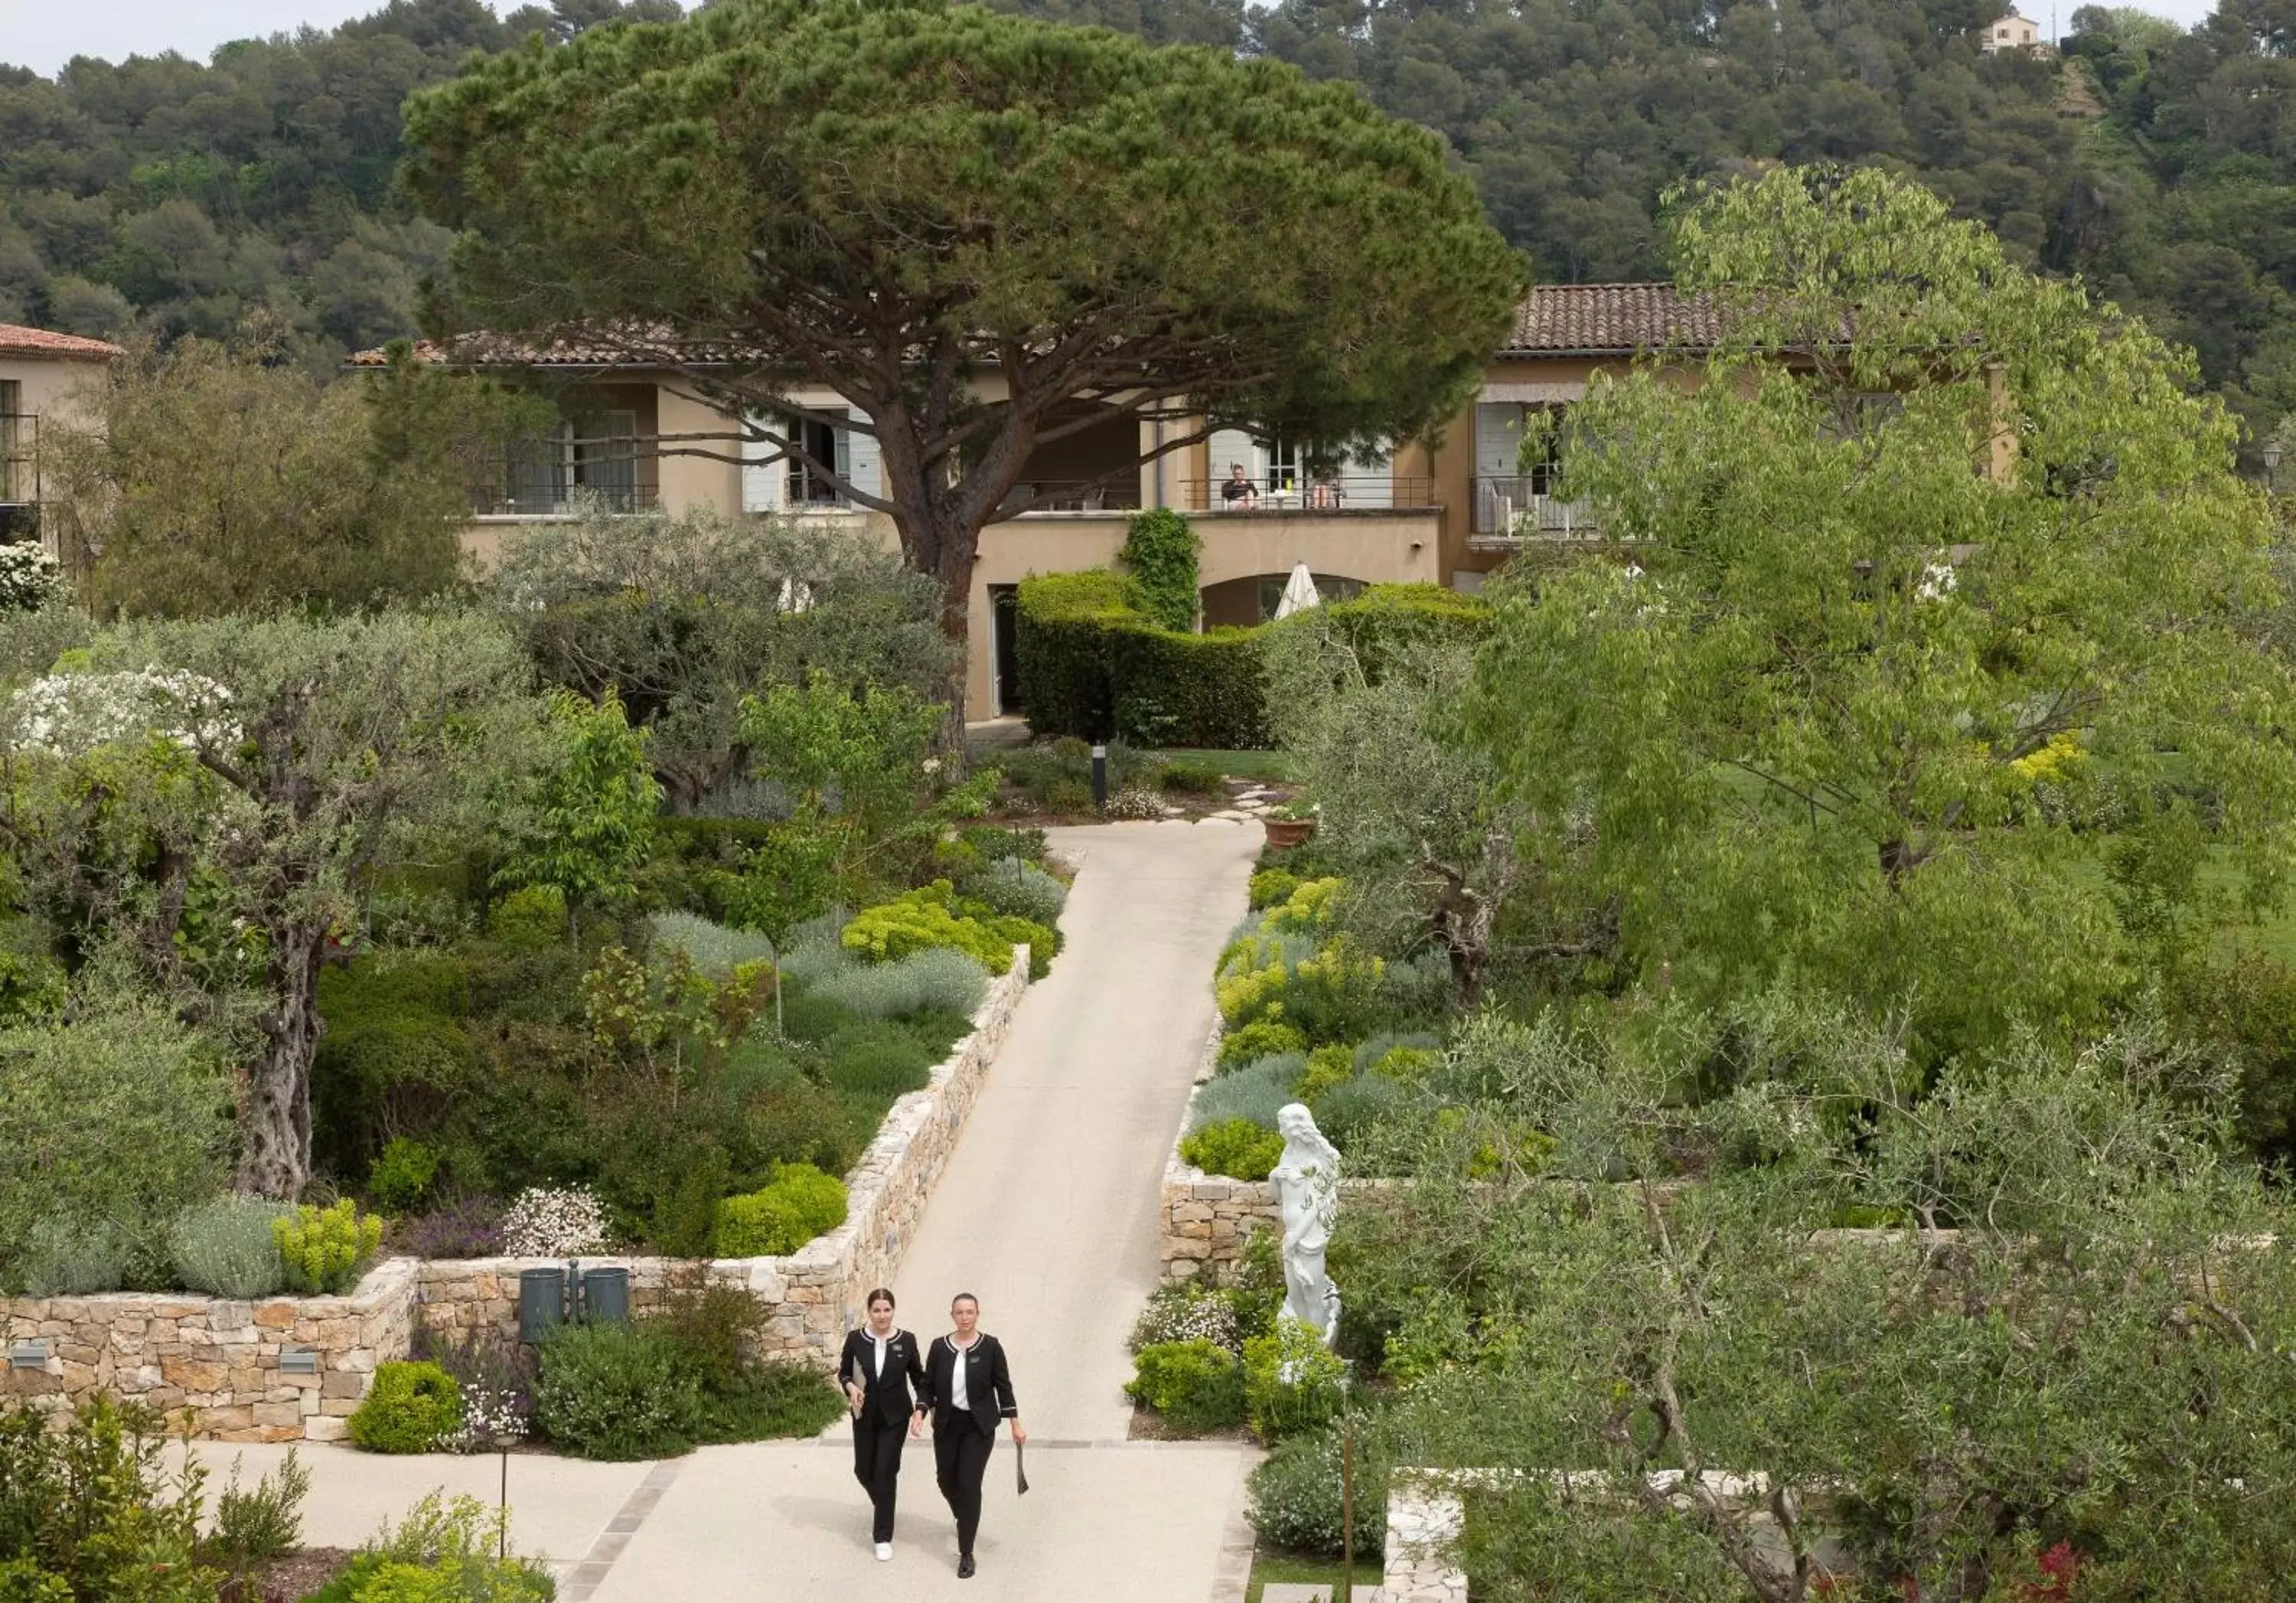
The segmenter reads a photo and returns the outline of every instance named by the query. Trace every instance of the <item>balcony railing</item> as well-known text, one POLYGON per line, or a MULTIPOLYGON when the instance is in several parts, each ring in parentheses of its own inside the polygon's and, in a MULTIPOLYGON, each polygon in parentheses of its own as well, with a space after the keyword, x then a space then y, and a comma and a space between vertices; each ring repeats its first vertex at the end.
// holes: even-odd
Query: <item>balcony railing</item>
POLYGON ((1437 505, 1432 478, 1396 474, 1311 476, 1286 473, 1263 475, 1238 484, 1232 479, 1180 481, 1181 510, 1194 512, 1218 511, 1239 513, 1364 511, 1430 507, 1437 505))
POLYGON ((1104 481, 1039 481, 1017 483, 996 511, 999 519, 1039 513, 1093 513, 1105 511, 1137 511, 1142 506, 1136 472, 1114 483, 1104 481))
POLYGON ((1475 479, 1473 538, 1486 542, 1513 542, 1526 539, 1564 539, 1593 538, 1600 532, 1599 518, 1589 502, 1566 499, 1546 492, 1545 477, 1506 475, 1475 479))
POLYGON ((584 439, 551 438, 512 445, 480 463, 474 476, 470 509, 477 516, 565 516, 587 505, 611 513, 630 514, 654 506, 659 494, 659 458, 653 441, 627 435, 584 439))

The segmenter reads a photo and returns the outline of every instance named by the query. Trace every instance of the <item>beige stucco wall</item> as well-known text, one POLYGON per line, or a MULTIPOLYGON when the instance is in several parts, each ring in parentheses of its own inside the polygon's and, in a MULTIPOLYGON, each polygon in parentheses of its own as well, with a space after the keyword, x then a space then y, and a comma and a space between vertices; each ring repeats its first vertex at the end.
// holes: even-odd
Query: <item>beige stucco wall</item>
POLYGON ((40 435, 62 421, 84 424, 94 414, 97 390, 103 381, 109 364, 99 360, 0 355, 0 382, 12 381, 20 386, 17 401, 19 413, 37 417, 37 423, 20 423, 14 452, 21 460, 24 481, 15 487, 16 499, 33 500, 53 492, 53 487, 43 488, 39 453, 40 435))

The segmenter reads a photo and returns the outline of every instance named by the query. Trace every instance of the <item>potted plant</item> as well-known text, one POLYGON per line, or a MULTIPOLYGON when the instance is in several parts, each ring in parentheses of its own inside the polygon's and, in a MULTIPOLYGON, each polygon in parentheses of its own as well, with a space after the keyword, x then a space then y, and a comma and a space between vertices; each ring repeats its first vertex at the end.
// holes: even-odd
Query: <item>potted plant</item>
POLYGON ((1316 831, 1317 808, 1311 802, 1296 801, 1271 808, 1264 818, 1268 845, 1279 849, 1294 847, 1306 842, 1316 831))

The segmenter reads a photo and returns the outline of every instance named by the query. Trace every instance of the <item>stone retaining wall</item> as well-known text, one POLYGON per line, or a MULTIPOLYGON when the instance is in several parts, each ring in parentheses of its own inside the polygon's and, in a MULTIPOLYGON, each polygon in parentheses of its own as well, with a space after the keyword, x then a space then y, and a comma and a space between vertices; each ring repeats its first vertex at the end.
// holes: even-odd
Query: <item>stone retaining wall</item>
MULTIPOLYGON (((520 1270, 563 1264, 559 1259, 503 1259, 459 1261, 387 1260, 346 1296, 235 1302, 191 1295, 135 1293, 45 1299, 1 1297, 0 1399, 32 1398, 61 1408, 99 1391, 191 1417, 193 1434, 227 1441, 339 1440, 377 1364, 406 1357, 418 1303, 427 1326, 449 1335, 484 1328, 514 1338, 520 1270), (282 1373, 281 1348, 314 1350, 317 1373, 282 1373)), ((743 1287, 773 1307, 767 1325, 772 1350, 832 1368, 844 1331, 863 1319, 859 1300, 871 1287, 890 1282, 1007 1032, 1028 982, 1029 949, 1017 947, 1011 971, 995 982, 968 1035, 932 1073, 927 1088, 898 1099, 868 1148, 848 1175, 848 1222, 788 1257, 717 1261, 707 1267, 711 1279, 743 1287)), ((630 1269, 634 1308, 657 1303, 676 1260, 603 1257, 581 1260, 584 1267, 618 1265, 630 1269)))
MULTIPOLYGON (((847 1176, 849 1211, 847 1223, 790 1256, 715 1261, 707 1267, 711 1281, 744 1287, 775 1307, 767 1328, 773 1351, 832 1367, 845 1331, 863 1321, 862 1297, 870 1287, 889 1283, 1000 1048, 1029 977, 1025 946, 975 1015, 975 1028, 932 1073, 928 1087, 896 1101, 873 1141, 847 1176)), ((563 1265, 560 1259, 499 1259, 425 1262, 420 1265, 419 1294, 428 1327, 449 1334, 480 1328, 515 1336, 520 1270, 563 1265)), ((632 1306, 640 1311, 658 1303, 677 1260, 603 1256, 580 1260, 583 1268, 618 1266, 630 1270, 632 1306)))
POLYGON ((192 1410, 195 1433, 229 1442, 268 1442, 337 1436, 363 1396, 375 1364, 406 1355, 416 1277, 414 1260, 394 1259, 375 1269, 347 1296, 234 1301, 186 1295, 133 1293, 70 1297, 0 1299, 9 1345, 0 1374, 0 1398, 28 1398, 62 1407, 99 1392, 154 1406, 172 1415, 192 1410), (282 1373, 282 1348, 307 1348, 316 1354, 315 1373, 282 1373))

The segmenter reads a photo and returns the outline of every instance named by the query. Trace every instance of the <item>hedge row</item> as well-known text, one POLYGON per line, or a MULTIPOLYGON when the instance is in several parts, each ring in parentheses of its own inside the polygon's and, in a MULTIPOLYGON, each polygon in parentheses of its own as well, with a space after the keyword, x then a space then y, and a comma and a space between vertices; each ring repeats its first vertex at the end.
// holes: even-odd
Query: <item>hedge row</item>
MULTIPOLYGON (((1016 648, 1021 703, 1037 735, 1120 739, 1143 746, 1258 749, 1271 745, 1261 646, 1272 629, 1306 625, 1308 617, 1248 629, 1223 629, 1199 635, 1160 629, 1142 612, 1136 581, 1116 571, 1093 571, 1030 578, 1020 586, 1016 648)), ((1324 627, 1331 628, 1374 676, 1395 652, 1416 642, 1480 630, 1485 609, 1470 598, 1434 585, 1374 585, 1357 599, 1318 609, 1324 627)))

